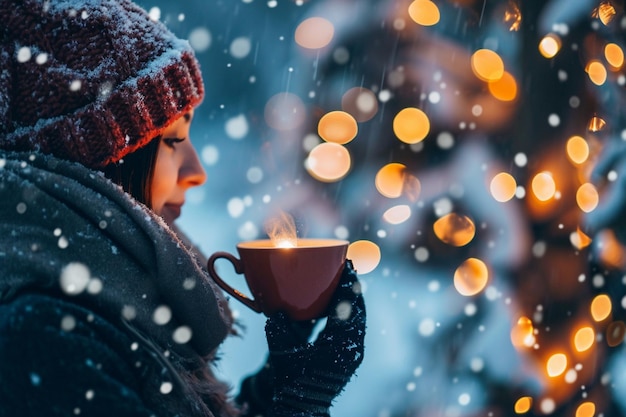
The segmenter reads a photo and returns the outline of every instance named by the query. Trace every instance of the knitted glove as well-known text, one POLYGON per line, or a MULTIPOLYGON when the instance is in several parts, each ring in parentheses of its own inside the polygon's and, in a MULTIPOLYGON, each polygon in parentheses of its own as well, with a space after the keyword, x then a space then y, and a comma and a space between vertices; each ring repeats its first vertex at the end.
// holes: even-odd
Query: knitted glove
POLYGON ((323 417, 328 416, 333 399, 338 396, 363 360, 366 319, 365 307, 358 280, 351 262, 347 261, 338 286, 329 305, 327 324, 312 344, 298 336, 297 324, 291 321, 282 313, 277 313, 268 319, 266 325, 266 333, 269 349, 269 360, 273 374, 273 402, 269 411, 270 417, 323 417))

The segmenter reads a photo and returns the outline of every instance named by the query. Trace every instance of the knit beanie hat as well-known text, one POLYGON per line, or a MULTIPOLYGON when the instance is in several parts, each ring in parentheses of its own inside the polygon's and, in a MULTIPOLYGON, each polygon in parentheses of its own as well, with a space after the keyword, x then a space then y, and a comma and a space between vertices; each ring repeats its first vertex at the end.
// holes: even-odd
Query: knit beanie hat
POLYGON ((144 10, 128 0, 0 0, 0 149, 42 152, 98 169, 121 158, 148 143, 179 117, 202 101, 204 91, 199 65, 188 42, 177 38, 162 23, 152 20, 144 10))

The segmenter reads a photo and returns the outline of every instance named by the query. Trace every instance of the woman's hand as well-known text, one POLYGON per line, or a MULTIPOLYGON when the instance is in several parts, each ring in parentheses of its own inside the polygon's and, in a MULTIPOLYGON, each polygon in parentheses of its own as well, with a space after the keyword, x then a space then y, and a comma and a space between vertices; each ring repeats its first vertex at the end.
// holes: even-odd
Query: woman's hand
POLYGON ((266 333, 269 349, 269 362, 273 372, 273 399, 269 414, 274 417, 313 416, 328 416, 333 399, 339 395, 363 360, 366 319, 365 307, 358 279, 350 261, 346 262, 340 281, 329 306, 327 323, 314 342, 310 343, 301 336, 300 323, 291 321, 282 313, 277 313, 268 319, 266 325, 266 333))

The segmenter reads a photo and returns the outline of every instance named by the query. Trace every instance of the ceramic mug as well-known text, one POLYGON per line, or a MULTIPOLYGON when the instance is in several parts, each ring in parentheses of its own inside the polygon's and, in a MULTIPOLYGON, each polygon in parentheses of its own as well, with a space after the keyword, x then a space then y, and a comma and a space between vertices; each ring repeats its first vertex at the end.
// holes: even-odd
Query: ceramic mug
POLYGON ((253 310, 268 316, 277 311, 284 311, 292 320, 308 320, 318 318, 324 314, 331 297, 336 288, 344 267, 349 242, 344 240, 326 239, 298 239, 297 247, 276 247, 270 239, 238 243, 237 248, 239 259, 229 252, 216 252, 208 259, 208 272, 215 282, 226 292, 253 310), (228 285, 216 271, 215 264, 218 259, 226 259, 233 265, 236 273, 244 276, 253 299, 228 285))

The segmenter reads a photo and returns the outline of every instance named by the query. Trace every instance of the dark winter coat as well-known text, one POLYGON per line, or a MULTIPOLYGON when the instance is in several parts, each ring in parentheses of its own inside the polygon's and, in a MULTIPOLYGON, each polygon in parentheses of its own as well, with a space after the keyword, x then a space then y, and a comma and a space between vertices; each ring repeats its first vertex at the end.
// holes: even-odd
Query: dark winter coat
POLYGON ((161 219, 98 173, 80 165, 37 154, 14 154, 0 152, 0 416, 168 416, 227 416, 232 410, 225 404, 225 387, 214 379, 207 362, 230 331, 232 324, 226 303, 191 253, 161 219))

